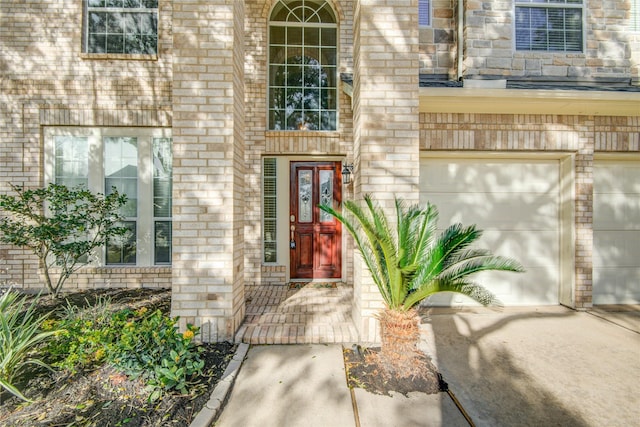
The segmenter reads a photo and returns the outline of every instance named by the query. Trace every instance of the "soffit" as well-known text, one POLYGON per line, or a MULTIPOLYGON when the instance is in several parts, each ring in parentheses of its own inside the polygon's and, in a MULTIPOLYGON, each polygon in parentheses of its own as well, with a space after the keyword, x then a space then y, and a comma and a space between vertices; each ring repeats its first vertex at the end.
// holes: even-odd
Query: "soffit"
POLYGON ((618 116, 640 116, 640 92, 622 92, 563 90, 519 89, 446 88, 437 87, 421 87, 419 91, 419 110, 423 113, 473 113, 496 114, 537 114, 570 115, 618 116))

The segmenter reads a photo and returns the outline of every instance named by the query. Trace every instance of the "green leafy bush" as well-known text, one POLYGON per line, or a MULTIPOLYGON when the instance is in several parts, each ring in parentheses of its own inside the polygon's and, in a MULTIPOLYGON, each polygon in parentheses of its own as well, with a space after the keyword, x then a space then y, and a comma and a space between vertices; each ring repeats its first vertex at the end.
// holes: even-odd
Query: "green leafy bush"
POLYGON ((0 242, 26 248, 35 254, 39 259, 47 288, 53 296, 57 297, 67 278, 85 265, 86 258, 96 249, 101 247, 110 239, 125 235, 129 230, 121 224, 123 218, 118 209, 126 204, 127 196, 119 194, 114 188, 109 195, 95 194, 82 187, 68 188, 66 186, 52 183, 43 188, 26 189, 12 185, 15 195, 0 194, 0 211, 5 212, 0 221, 0 242), (47 206, 47 211, 43 210, 43 206, 47 206))
POLYGON ((55 326, 64 329, 48 347, 49 352, 55 360, 54 365, 69 370, 88 369, 105 362, 133 378, 142 378, 152 389, 165 391, 176 390, 184 395, 188 393, 188 381, 195 374, 200 374, 204 364, 200 357, 201 350, 193 341, 200 329, 190 325, 184 333, 180 333, 177 328, 177 318, 171 318, 162 314, 159 309, 149 314, 145 307, 134 311, 127 309, 109 315, 101 314, 103 310, 94 310, 93 316, 89 317, 75 313, 57 322, 55 326))
POLYGON ((38 315, 35 310, 36 304, 36 298, 28 307, 25 296, 20 297, 18 293, 10 291, 3 294, 0 298, 0 386, 12 394, 24 400, 29 401, 19 390, 15 385, 15 381, 18 377, 26 372, 26 367, 32 363, 49 368, 43 361, 31 356, 36 347, 54 334, 54 330, 41 332, 40 327, 48 314, 38 315))
POLYGON ((109 310, 110 299, 100 299, 92 306, 81 308, 68 304, 63 311, 62 319, 57 321, 52 319, 46 320, 43 325, 44 330, 54 329, 58 330, 54 339, 49 342, 46 351, 51 363, 55 367, 73 372, 80 370, 91 369, 104 362, 106 353, 106 347, 117 338, 117 333, 111 326, 111 314, 109 310))
POLYGON ((111 364, 128 375, 133 377, 142 376, 149 385, 167 390, 175 389, 186 395, 188 380, 191 376, 201 372, 205 362, 200 359, 200 349, 196 347, 193 340, 198 331, 196 327, 189 325, 187 330, 182 334, 177 331, 177 318, 172 319, 164 315, 158 310, 149 315, 143 316, 131 316, 131 314, 139 314, 125 311, 118 313, 118 322, 124 322, 119 339, 115 342, 109 352, 108 359, 111 364))

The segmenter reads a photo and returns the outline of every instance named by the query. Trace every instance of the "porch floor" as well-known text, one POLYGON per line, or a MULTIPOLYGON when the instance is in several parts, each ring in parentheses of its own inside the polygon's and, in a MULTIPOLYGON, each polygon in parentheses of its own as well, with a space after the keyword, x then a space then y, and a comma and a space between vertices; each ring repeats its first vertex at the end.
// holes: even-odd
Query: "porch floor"
POLYGON ((236 342, 255 344, 295 344, 318 343, 346 343, 358 341, 358 335, 351 317, 353 294, 353 287, 341 283, 291 283, 280 285, 264 285, 254 287, 248 291, 245 321, 236 334, 236 342))

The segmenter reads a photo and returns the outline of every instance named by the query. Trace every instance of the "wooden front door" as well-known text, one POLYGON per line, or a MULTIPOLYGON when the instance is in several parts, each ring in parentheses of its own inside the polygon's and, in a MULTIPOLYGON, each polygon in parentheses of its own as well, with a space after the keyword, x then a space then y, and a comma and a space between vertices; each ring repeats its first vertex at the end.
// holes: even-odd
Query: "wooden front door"
POLYGON ((290 162, 290 262, 292 279, 341 278, 341 262, 342 258, 341 245, 341 223, 333 217, 319 209, 318 205, 323 204, 330 205, 337 209, 341 202, 341 173, 340 162, 290 162))

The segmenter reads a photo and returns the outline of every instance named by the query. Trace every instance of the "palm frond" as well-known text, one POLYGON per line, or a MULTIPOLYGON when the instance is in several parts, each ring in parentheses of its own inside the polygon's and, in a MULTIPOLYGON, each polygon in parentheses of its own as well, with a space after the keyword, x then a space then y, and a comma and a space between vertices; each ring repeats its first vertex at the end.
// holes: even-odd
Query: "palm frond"
POLYGON ((385 214, 381 207, 375 203, 370 195, 365 195, 364 200, 369 209, 371 222, 375 227, 374 240, 371 241, 372 245, 377 248, 379 255, 379 262, 385 275, 388 291, 390 298, 388 302, 389 307, 397 307, 401 305, 405 296, 405 292, 402 275, 402 271, 399 267, 399 261, 398 257, 399 253, 395 233, 389 225, 385 214))
POLYGON ((523 272, 524 269, 520 263, 512 259, 499 256, 488 255, 465 258, 451 265, 441 273, 441 277, 445 277, 451 280, 456 280, 472 274, 484 271, 500 271, 523 272))
POLYGON ((490 291, 483 286, 474 282, 466 280, 454 280, 456 281, 436 279, 425 285, 409 295, 404 305, 404 309, 409 309, 423 300, 434 294, 442 292, 450 292, 462 294, 485 306, 493 305, 494 306, 501 306, 502 304, 498 298, 490 291))
POLYGON ((379 290, 384 301, 386 302, 390 300, 390 296, 386 285, 382 282, 383 278, 375 254, 375 249, 366 243, 370 241, 364 228, 363 223, 368 223, 367 219, 362 210, 357 204, 351 201, 344 201, 343 206, 351 218, 348 218, 331 207, 324 205, 319 206, 320 209, 332 215, 342 223, 352 236, 357 247, 371 274, 373 280, 379 290))
POLYGON ((396 229, 392 229, 381 206, 374 202, 370 195, 365 195, 363 205, 347 200, 343 205, 346 214, 342 214, 327 206, 319 206, 342 222, 353 237, 357 247, 386 305, 391 309, 408 310, 420 301, 435 293, 444 291, 462 293, 485 305, 498 303, 497 298, 482 286, 468 280, 468 276, 481 271, 492 270, 522 272, 522 266, 513 259, 492 255, 490 251, 470 247, 483 233, 474 226, 463 227, 460 223, 452 225, 437 235, 438 209, 429 203, 424 209, 417 205, 406 206, 403 201, 396 199, 396 229))
POLYGON ((430 248, 429 252, 425 256, 429 261, 429 271, 425 272, 427 277, 434 277, 444 270, 448 259, 449 259, 462 251, 480 237, 481 232, 476 230, 475 226, 470 226, 465 228, 460 224, 454 224, 444 230, 430 248))

